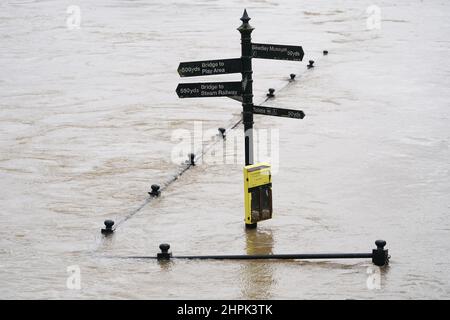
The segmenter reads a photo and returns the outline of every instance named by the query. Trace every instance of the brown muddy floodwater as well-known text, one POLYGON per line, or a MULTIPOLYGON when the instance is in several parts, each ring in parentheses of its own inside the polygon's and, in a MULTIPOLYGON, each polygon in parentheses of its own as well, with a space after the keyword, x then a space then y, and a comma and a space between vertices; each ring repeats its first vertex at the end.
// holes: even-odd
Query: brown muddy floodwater
MULTIPOLYGON (((0 298, 5 299, 130 299, 212 299, 315 299, 450 298, 450 94, 449 88, 450 66, 450 2, 443 0, 376 1, 376 8, 371 1, 234 1, 102 0, 98 1, 14 0, 0 2, 0 298), (181 80, 176 70, 180 61, 232 58, 240 56, 239 19, 245 6, 252 18, 254 42, 302 45, 306 53, 302 63, 254 59, 254 101, 263 101, 267 88, 284 88, 290 73, 297 73, 297 78, 265 105, 303 110, 307 116, 302 120, 255 116, 255 128, 262 145, 270 145, 271 153, 257 152, 254 160, 273 163, 274 217, 247 233, 243 226, 242 124, 229 133, 225 155, 219 151, 225 148, 220 141, 210 148, 202 162, 164 190, 162 196, 119 225, 114 236, 105 238, 99 233, 105 219, 121 221, 146 202, 151 183, 164 184, 182 168, 178 152, 182 146, 193 144, 196 154, 203 145, 184 138, 202 134, 205 146, 215 139, 218 127, 227 127, 239 119, 242 106, 228 98, 178 99, 174 89, 181 80), (370 252, 376 239, 385 239, 392 258, 389 267, 377 270, 369 260, 281 261, 192 261, 176 260, 162 266, 153 260, 120 259, 126 256, 155 255, 161 242, 170 243, 173 255, 344 252, 370 252), (306 64, 312 58, 317 66, 307 71, 306 64), (79 284, 73 276, 81 275, 79 284)), ((193 79, 197 81, 240 81, 240 74, 193 79)))

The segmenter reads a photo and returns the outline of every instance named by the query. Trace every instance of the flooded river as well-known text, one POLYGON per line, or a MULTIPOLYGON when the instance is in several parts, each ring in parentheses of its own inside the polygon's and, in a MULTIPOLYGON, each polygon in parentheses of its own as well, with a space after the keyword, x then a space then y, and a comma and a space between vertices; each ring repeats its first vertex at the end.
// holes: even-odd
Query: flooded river
MULTIPOLYGON (((449 88, 450 68, 450 4, 447 0, 369 1, 275 1, 69 0, 2 0, 0 10, 0 299, 55 299, 184 299, 337 299, 450 298, 450 94, 449 88), (218 127, 230 127, 240 116, 241 104, 228 98, 178 99, 174 89, 181 80, 177 72, 178 62, 240 57, 239 19, 245 7, 250 15, 254 42, 301 45, 306 53, 302 63, 253 59, 254 101, 262 102, 269 87, 276 88, 276 97, 264 105, 305 111, 306 118, 299 120, 255 115, 255 129, 265 144, 271 136, 272 154, 255 153, 255 160, 273 163, 273 219, 259 223, 256 230, 246 231, 243 225, 242 124, 229 132, 228 145, 236 138, 236 148, 226 149, 227 161, 215 159, 223 148, 219 140, 201 162, 163 190, 161 197, 146 204, 151 184, 164 185, 183 167, 175 149, 183 145, 183 132, 192 137, 200 132, 205 146, 215 139, 218 127), (389 266, 378 271, 369 260, 281 261, 195 261, 175 260, 162 265, 153 260, 121 259, 127 256, 156 255, 159 243, 168 242, 174 255, 371 252, 376 239, 385 239, 392 258, 389 266), (106 238, 99 233, 105 219, 113 219, 119 224, 113 236, 106 238), (297 74, 296 81, 286 85, 290 73, 297 74), (315 68, 307 70, 308 60, 315 60, 315 68)), ((240 73, 189 80, 198 81, 240 81, 240 73)), ((192 143, 198 155, 201 144, 192 143)))

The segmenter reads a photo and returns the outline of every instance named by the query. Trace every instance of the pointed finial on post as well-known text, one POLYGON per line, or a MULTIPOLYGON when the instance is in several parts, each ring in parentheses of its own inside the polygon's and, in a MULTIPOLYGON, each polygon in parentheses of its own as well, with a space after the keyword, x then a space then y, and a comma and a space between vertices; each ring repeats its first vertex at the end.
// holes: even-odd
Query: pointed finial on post
POLYGON ((243 15, 240 19, 242 22, 241 26, 237 29, 242 33, 243 32, 252 33, 250 32, 254 29, 249 23, 249 22, 251 19, 248 15, 248 14, 245 8, 243 14, 243 15))
POLYGON ((246 9, 244 9, 243 16, 239 19, 244 23, 248 23, 251 19, 248 15, 246 9))

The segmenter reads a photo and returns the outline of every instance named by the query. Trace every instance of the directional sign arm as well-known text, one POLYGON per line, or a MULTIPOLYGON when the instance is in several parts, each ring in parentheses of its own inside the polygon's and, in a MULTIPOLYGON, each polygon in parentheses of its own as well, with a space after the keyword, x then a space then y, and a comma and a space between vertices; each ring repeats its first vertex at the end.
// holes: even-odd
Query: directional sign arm
POLYGON ((252 48, 253 58, 272 59, 281 60, 302 61, 304 54, 304 52, 301 46, 282 45, 270 44, 266 44, 252 43, 252 48))
POLYGON ((261 106, 253 106, 253 112, 254 114, 267 115, 274 116, 291 118, 298 119, 303 119, 305 116, 304 112, 300 110, 286 109, 269 107, 261 106))
POLYGON ((236 73, 240 73, 242 69, 242 65, 240 57, 235 59, 222 59, 216 60, 202 61, 182 62, 180 63, 177 71, 181 77, 203 76, 236 73))
POLYGON ((207 82, 203 83, 181 83, 177 85, 176 92, 179 98, 185 98, 208 97, 223 97, 240 96, 242 93, 242 86, 241 82, 207 82))

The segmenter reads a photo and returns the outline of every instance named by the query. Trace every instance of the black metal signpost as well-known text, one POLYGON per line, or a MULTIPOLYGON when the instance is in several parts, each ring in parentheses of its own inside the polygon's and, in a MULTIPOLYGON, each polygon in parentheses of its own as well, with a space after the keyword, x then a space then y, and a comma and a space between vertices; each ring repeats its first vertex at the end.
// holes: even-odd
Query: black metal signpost
MULTIPOLYGON (((178 72, 181 77, 203 76, 236 73, 241 73, 243 79, 239 82, 216 82, 194 83, 180 83, 175 90, 180 98, 211 97, 228 97, 241 102, 243 107, 243 121, 245 133, 245 166, 253 164, 253 114, 266 115, 299 119, 306 117, 303 111, 262 106, 254 106, 253 99, 252 58, 272 59, 281 60, 302 61, 304 54, 302 47, 298 46, 288 46, 269 44, 251 43, 251 34, 254 29, 249 23, 250 19, 245 9, 241 18, 242 24, 238 29, 241 34, 241 58, 203 61, 181 62, 178 68, 178 72)), ((202 255, 173 257, 169 250, 171 245, 165 244, 160 245, 161 252, 154 256, 129 257, 129 258, 167 260, 174 258, 183 259, 228 259, 237 260, 260 259, 340 259, 371 258, 374 264, 381 267, 388 264, 390 256, 385 248, 386 241, 378 239, 375 243, 377 247, 370 253, 283 254, 259 255, 218 255, 206 256, 202 255)), ((114 220, 105 220, 105 228, 101 230, 103 234, 107 235, 114 232, 114 220)), ((153 197, 160 196, 160 187, 152 184, 152 192, 148 193, 153 197)), ((181 174, 191 166, 195 165, 194 160, 194 155, 190 153, 190 165, 183 170, 173 181, 181 174)), ((309 67, 314 67, 311 59, 309 67)), ((292 80, 296 75, 291 75, 292 80)), ((270 94, 273 95, 273 88, 270 94)), ((324 50, 324 54, 329 52, 324 50)), ((140 210, 142 206, 135 213, 140 210)))
POLYGON ((243 114, 242 112, 245 137, 244 144, 245 142, 245 165, 253 164, 253 98, 252 59, 253 54, 251 40, 251 34, 254 28, 248 23, 250 19, 245 9, 243 15, 241 18, 242 24, 238 29, 241 34, 241 45, 242 73, 242 85, 243 91, 242 98, 243 114))
POLYGON ((243 15, 240 19, 242 23, 238 30, 241 34, 241 58, 229 59, 221 59, 204 61, 182 62, 178 68, 178 72, 181 77, 203 76, 236 73, 241 73, 243 79, 239 82, 219 82, 197 83, 183 83, 179 84, 176 90, 177 94, 181 98, 214 97, 228 97, 238 101, 242 102, 243 110, 242 116, 244 126, 245 140, 245 165, 253 164, 253 114, 267 115, 297 119, 303 119, 305 115, 302 111, 298 110, 274 108, 259 106, 254 106, 253 99, 252 58, 298 61, 302 61, 304 54, 302 47, 286 45, 251 43, 251 34, 254 29, 249 23, 250 19, 245 9, 243 15))

